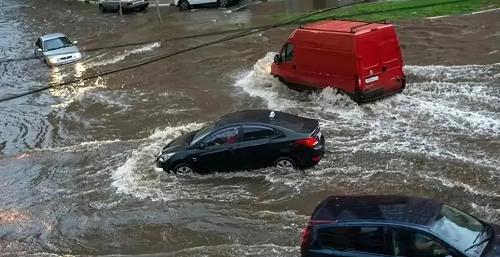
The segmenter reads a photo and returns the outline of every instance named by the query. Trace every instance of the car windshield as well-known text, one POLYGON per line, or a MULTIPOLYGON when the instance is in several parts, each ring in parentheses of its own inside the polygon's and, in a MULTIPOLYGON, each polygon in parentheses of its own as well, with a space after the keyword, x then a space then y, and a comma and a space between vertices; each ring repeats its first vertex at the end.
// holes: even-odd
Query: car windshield
POLYGON ((215 129, 217 120, 216 122, 215 120, 214 122, 208 125, 196 132, 189 145, 193 145, 194 144, 211 132, 215 129))
POLYGON ((49 51, 59 49, 65 47, 72 46, 72 42, 66 37, 60 37, 58 38, 52 39, 44 41, 44 43, 45 51, 49 51))
MULTIPOLYGON (((482 241, 491 236, 491 232, 489 229, 485 232, 476 240, 478 236, 483 230, 484 226, 481 222, 470 215, 448 205, 443 205, 441 210, 440 217, 435 223, 431 229, 434 232, 458 249, 464 251, 474 244, 482 241)), ((466 252, 469 256, 479 256, 481 251, 487 245, 485 243, 466 252)))

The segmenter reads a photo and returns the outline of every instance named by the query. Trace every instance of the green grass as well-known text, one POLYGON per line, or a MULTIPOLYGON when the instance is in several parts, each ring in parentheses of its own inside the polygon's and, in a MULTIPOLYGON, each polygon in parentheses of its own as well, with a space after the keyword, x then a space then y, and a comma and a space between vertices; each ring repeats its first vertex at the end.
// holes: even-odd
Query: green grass
MULTIPOLYGON (((500 0, 406 0, 408 1, 392 2, 365 3, 338 9, 315 15, 300 21, 303 22, 334 17, 339 19, 346 18, 368 21, 385 20, 395 20, 430 17, 437 16, 463 14, 489 8, 500 7, 500 0)), ((288 21, 297 18, 305 14, 276 14, 271 17, 279 21, 288 21)))

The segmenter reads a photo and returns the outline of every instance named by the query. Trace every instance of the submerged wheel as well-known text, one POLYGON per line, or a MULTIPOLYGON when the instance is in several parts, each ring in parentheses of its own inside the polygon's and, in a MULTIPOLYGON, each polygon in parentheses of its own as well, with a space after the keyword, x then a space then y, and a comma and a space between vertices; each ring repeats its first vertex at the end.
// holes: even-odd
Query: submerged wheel
POLYGON ((285 157, 281 157, 275 161, 274 166, 281 169, 292 170, 296 169, 297 168, 296 164, 291 158, 285 157))
POLYGON ((175 175, 184 176, 191 175, 195 174, 195 173, 191 166, 187 164, 179 164, 174 167, 173 171, 175 175))
POLYGON ((104 5, 99 5, 99 9, 100 13, 105 13, 106 11, 103 6, 104 5))
POLYGON ((191 9, 191 7, 190 3, 186 0, 181 0, 178 4, 180 10, 187 10, 191 9))
POLYGON ((219 0, 219 7, 226 8, 228 5, 228 0, 219 0))

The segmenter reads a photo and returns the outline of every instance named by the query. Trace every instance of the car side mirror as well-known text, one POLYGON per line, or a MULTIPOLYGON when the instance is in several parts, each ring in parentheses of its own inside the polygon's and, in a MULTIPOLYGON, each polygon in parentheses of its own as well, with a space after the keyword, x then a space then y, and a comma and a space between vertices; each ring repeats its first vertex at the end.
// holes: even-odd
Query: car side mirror
POLYGON ((79 41, 74 41, 73 43, 75 46, 78 42, 79 41))
POLYGON ((278 64, 282 62, 281 56, 278 54, 277 53, 274 57, 274 63, 278 64))

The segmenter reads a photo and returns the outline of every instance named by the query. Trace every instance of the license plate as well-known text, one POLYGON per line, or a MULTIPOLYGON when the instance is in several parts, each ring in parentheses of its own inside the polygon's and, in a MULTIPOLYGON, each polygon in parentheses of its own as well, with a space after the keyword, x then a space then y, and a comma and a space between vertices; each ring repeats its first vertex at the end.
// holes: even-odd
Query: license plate
POLYGON ((377 81, 378 81, 379 77, 377 76, 373 76, 375 77, 372 77, 365 79, 365 83, 371 83, 377 81))

